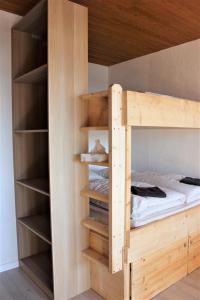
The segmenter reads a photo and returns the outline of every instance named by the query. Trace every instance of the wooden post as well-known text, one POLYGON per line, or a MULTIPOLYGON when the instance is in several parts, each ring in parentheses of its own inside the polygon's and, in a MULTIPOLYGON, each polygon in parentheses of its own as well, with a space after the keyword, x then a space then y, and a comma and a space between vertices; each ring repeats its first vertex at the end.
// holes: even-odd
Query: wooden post
POLYGON ((123 258, 124 236, 125 212, 125 127, 123 123, 122 109, 123 101, 123 94, 121 86, 117 85, 113 85, 109 91, 109 160, 110 172, 109 183, 110 181, 109 190, 109 266, 110 272, 115 273, 123 269, 123 258))
POLYGON ((81 6, 65 0, 48 0, 48 19, 49 33, 48 37, 49 43, 48 59, 49 77, 49 138, 50 160, 50 176, 51 198, 53 260, 54 280, 54 292, 56 300, 61 300, 68 299, 82 292, 90 287, 89 282, 89 271, 88 264, 82 256, 81 251, 87 247, 88 240, 86 232, 80 223, 87 215, 87 203, 80 198, 80 186, 84 185, 83 181, 87 181, 86 171, 75 161, 74 157, 87 143, 87 138, 85 134, 80 133, 80 127, 85 123, 84 116, 82 112, 80 96, 82 94, 87 93, 88 83, 88 36, 87 38, 88 27, 87 8, 81 6))

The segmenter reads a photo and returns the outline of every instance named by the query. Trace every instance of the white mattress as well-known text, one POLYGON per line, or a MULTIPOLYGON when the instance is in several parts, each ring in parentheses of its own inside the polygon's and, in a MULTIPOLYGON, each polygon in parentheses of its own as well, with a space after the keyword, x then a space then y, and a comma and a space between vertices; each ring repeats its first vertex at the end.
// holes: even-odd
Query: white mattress
MULTIPOLYGON (((152 222, 152 218, 156 219, 162 215, 163 212, 165 214, 172 210, 175 210, 184 207, 186 203, 185 196, 178 192, 171 190, 167 188, 161 188, 167 194, 166 198, 147 197, 143 197, 135 195, 131 196, 132 209, 131 210, 131 219, 135 227, 142 225, 137 225, 138 223, 143 225, 147 218, 147 223, 152 222)), ((97 191, 106 194, 108 193, 108 185, 109 179, 95 179, 90 181, 89 186, 89 190, 97 191)), ((142 182, 133 181, 132 185, 143 187, 148 187, 153 186, 142 182)), ((103 214, 107 213, 105 209, 98 208, 91 205, 92 209, 96 212, 100 212, 103 214)))
MULTIPOLYGON (((181 205, 158 212, 152 213, 147 216, 139 218, 133 218, 131 215, 131 228, 136 228, 165 218, 184 211, 193 207, 200 205, 200 199, 189 204, 185 203, 186 204, 181 205)), ((105 224, 108 224, 108 211, 106 211, 102 209, 94 207, 91 206, 91 217, 94 217, 96 220, 105 224)))
POLYGON ((189 184, 180 183, 179 181, 186 176, 181 175, 176 175, 172 174, 164 175, 154 172, 152 172, 146 171, 148 172, 137 173, 135 172, 132 174, 136 181, 147 182, 153 185, 158 185, 162 188, 163 187, 169 188, 170 189, 181 193, 185 195, 186 199, 186 203, 189 204, 195 201, 200 198, 200 186, 188 185, 189 184))
POLYGON ((148 224, 155 221, 160 220, 164 218, 175 214, 186 210, 196 206, 200 205, 200 199, 190 203, 186 203, 182 205, 168 209, 164 210, 161 212, 157 213, 153 213, 145 217, 137 218, 132 218, 131 216, 131 227, 133 228, 142 226, 146 224, 148 224))

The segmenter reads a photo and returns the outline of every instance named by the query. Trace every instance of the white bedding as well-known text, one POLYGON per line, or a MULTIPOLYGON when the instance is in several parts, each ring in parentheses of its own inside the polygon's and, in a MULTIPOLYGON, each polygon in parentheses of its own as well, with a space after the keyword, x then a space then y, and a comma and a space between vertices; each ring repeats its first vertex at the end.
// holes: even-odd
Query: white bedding
POLYGON ((191 203, 199 199, 200 199, 200 186, 188 185, 189 184, 180 183, 179 181, 186 176, 169 174, 168 175, 164 175, 154 172, 150 172, 146 171, 148 172, 137 173, 133 173, 133 178, 135 178, 135 180, 139 180, 142 182, 147 182, 153 185, 158 185, 161 187, 165 187, 181 193, 185 195, 186 199, 186 203, 190 204, 191 203))
MULTIPOLYGON (((131 218, 134 220, 141 219, 151 216, 151 215, 160 213, 163 211, 176 208, 185 205, 185 196, 179 192, 173 191, 167 188, 162 188, 162 189, 166 194, 166 198, 147 197, 143 197, 136 195, 131 195, 132 210, 131 211, 131 218)), ((108 194, 109 190, 108 187, 109 179, 95 179, 90 181, 89 185, 89 189, 95 191, 100 192, 104 194, 108 194)), ((152 185, 146 183, 133 181, 132 185, 140 187, 151 187, 152 185)))

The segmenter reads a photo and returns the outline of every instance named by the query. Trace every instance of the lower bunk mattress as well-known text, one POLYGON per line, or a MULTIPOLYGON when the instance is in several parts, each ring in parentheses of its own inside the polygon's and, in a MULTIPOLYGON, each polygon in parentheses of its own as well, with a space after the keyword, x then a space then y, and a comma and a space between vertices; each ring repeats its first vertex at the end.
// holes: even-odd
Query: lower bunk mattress
MULTIPOLYGON (((136 195, 131 195, 131 227, 133 228, 142 226, 188 209, 200 204, 200 187, 194 186, 190 186, 180 183, 181 176, 175 175, 161 175, 157 173, 147 172, 141 173, 133 173, 133 178, 132 185, 139 187, 148 187, 157 186, 165 192, 166 196, 165 198, 149 197, 143 197, 136 195)), ((108 207, 106 203, 92 199, 90 199, 90 206, 91 216, 103 223, 108 224, 108 207)), ((89 189, 91 190, 100 192, 108 195, 109 179, 100 177, 90 180, 89 189)))

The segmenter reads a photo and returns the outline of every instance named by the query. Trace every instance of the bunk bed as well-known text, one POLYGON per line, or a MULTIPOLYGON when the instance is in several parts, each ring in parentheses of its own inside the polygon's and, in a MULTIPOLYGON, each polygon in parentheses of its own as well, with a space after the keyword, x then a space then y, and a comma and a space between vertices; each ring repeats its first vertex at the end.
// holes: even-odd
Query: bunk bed
POLYGON ((82 187, 81 196, 87 199, 89 205, 90 198, 97 200, 108 205, 108 212, 109 218, 108 225, 104 224, 93 218, 89 217, 81 222, 89 231, 89 248, 83 251, 83 255, 90 261, 91 287, 99 294, 107 300, 120 300, 124 299, 143 300, 150 299, 200 266, 200 205, 186 208, 180 211, 140 227, 132 228, 130 223, 131 205, 131 127, 193 128, 200 129, 200 102, 166 96, 123 90, 120 85, 114 84, 106 91, 84 95, 80 97, 85 122, 82 124, 81 131, 84 136, 91 130, 107 130, 109 135, 109 161, 102 164, 109 167, 109 195, 93 191, 88 188, 82 187))

